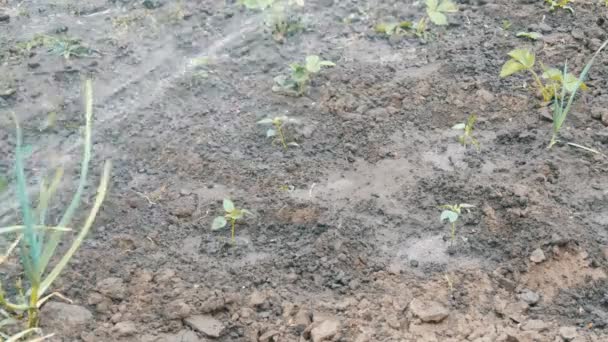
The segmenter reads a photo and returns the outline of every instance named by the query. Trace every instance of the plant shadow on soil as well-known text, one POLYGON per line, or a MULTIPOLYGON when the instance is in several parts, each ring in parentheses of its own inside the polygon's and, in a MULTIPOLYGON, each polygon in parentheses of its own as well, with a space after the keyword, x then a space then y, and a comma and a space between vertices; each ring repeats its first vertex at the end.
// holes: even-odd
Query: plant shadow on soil
MULTIPOLYGON (((522 340, 553 341, 567 325, 577 327, 580 337, 593 342, 608 338, 608 220, 608 159, 566 146, 546 150, 551 124, 540 117, 537 99, 521 88, 522 78, 502 80, 497 76, 508 51, 519 46, 534 47, 545 62, 557 66, 566 59, 579 69, 606 35, 605 11, 590 1, 575 2, 576 15, 549 12, 542 2, 461 1, 447 28, 431 28, 438 34, 426 43, 413 38, 384 38, 372 32, 373 23, 388 16, 411 20, 425 12, 410 1, 307 1, 305 9, 310 28, 278 45, 262 27, 262 16, 221 1, 156 2, 162 6, 146 10, 139 1, 96 1, 84 4, 33 2, 18 7, 13 2, 3 5, 12 18, 0 26, 7 33, 0 41, 7 48, 40 32, 51 34, 62 27, 102 53, 98 57, 65 60, 40 49, 23 56, 2 48, 0 72, 16 82, 16 94, 1 100, 0 110, 14 110, 25 124, 28 143, 33 145, 31 172, 61 164, 75 167, 78 159, 78 128, 82 124, 79 92, 83 75, 94 74, 96 106, 95 171, 106 157, 114 160, 113 188, 90 236, 56 289, 93 313, 93 318, 79 325, 62 325, 49 319, 42 327, 67 339, 145 341, 205 341, 216 333, 191 322, 198 314, 220 326, 218 341, 297 341, 325 322, 338 322, 332 338, 342 341, 403 341, 522 340), (272 77, 286 72, 288 64, 315 53, 338 65, 315 76, 305 97, 292 98, 271 93, 272 77), (288 132, 301 146, 286 150, 271 144, 255 121, 284 113, 303 122, 288 132), (256 215, 237 225, 234 245, 228 231, 211 232, 211 219, 222 212, 221 199, 228 197, 256 215), (470 203, 476 206, 459 221, 454 247, 449 240, 449 225, 439 222, 441 204, 470 203), (451 127, 471 114, 479 115, 476 131, 481 150, 461 147, 451 127), (450 314, 438 323, 427 322, 409 305, 413 299, 438 304, 450 314), (525 42, 500 26, 508 18, 517 29, 543 30, 542 42, 525 42), (57 112, 57 122, 50 128, 43 126, 52 110, 57 112), (529 256, 541 248, 545 261, 533 263, 529 256), (209 60, 203 67, 189 62, 202 56, 209 60), (526 329, 541 320, 544 327, 526 329)), ((588 82, 591 90, 580 97, 563 133, 564 138, 605 151, 607 128, 588 114, 608 105, 605 88, 607 58, 602 55, 588 82)), ((11 122, 0 118, 0 153, 10 157, 13 151, 11 122)), ((14 206, 9 193, 1 194, 0 224, 11 221, 14 206)), ((9 172, 10 158, 0 161, 0 172, 9 172)))

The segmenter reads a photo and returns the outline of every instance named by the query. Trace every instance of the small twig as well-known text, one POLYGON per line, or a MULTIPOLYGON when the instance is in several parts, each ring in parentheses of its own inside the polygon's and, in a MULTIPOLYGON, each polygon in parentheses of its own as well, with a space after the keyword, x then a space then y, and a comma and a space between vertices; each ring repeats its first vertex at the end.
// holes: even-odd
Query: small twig
POLYGON ((135 190, 131 190, 135 193, 146 199, 149 203, 149 204, 154 205, 158 204, 154 202, 148 197, 148 196, 143 193, 142 193, 135 190))

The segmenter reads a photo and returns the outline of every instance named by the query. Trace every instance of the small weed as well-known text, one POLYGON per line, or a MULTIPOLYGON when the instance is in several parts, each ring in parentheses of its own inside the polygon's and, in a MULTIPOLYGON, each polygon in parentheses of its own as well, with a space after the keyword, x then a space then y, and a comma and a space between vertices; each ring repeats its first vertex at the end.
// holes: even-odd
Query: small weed
POLYGON ((304 6, 304 0, 241 0, 240 3, 249 9, 266 11, 267 15, 265 21, 266 26, 270 28, 274 40, 281 43, 289 36, 304 29, 304 25, 301 23, 301 19, 295 12, 296 9, 304 6))
POLYGON ((397 23, 394 22, 382 23, 377 24, 374 28, 375 32, 387 35, 387 36, 398 35, 405 35, 412 34, 421 39, 426 39, 428 35, 427 30, 427 18, 423 16, 418 22, 404 21, 397 23))
POLYGON ((512 26, 512 24, 510 20, 506 19, 505 18, 502 22, 502 29, 506 31, 507 30, 509 30, 512 26))
POLYGON ((27 55, 32 50, 39 47, 46 47, 48 51, 54 54, 63 56, 66 60, 72 57, 88 57, 98 52, 82 44, 80 40, 66 37, 57 37, 46 35, 36 35, 32 39, 16 44, 16 50, 23 55, 27 55))
POLYGON ((258 124, 263 125, 272 125, 272 127, 266 130, 266 136, 274 138, 273 143, 278 142, 281 144, 284 149, 286 149, 290 146, 298 147, 299 145, 295 142, 286 142, 285 134, 284 129, 287 124, 294 123, 298 123, 297 119, 290 118, 287 116, 279 116, 281 117, 267 118, 263 119, 257 122, 258 124))
POLYGON ((466 123, 460 123, 453 126, 452 129, 458 130, 462 130, 463 134, 460 136, 458 138, 459 143, 466 148, 468 144, 475 146, 479 151, 480 145, 477 139, 473 135, 474 126, 477 119, 477 117, 475 114, 471 114, 468 118, 466 123))
POLYGON ((286 95, 296 96, 300 96, 304 94, 311 79, 312 75, 319 73, 322 67, 332 67, 336 65, 332 61, 320 60, 319 56, 311 55, 306 57, 305 64, 295 63, 290 64, 291 73, 288 77, 281 75, 274 78, 275 84, 272 89, 275 92, 282 93, 286 95))
POLYGON ((231 238, 233 245, 235 242, 235 229, 236 221, 243 219, 245 215, 249 215, 254 216, 251 212, 246 209, 242 209, 236 208, 233 202, 229 199, 223 199, 223 208, 225 212, 225 215, 215 217, 212 223, 211 230, 218 230, 224 228, 230 221, 231 229, 231 238))
POLYGON ((516 32, 516 37, 522 38, 526 38, 532 40, 537 40, 541 38, 542 38, 542 34, 541 34, 537 32, 518 32, 517 34, 516 32))
POLYGON ((457 12, 458 8, 456 4, 451 0, 426 0, 427 14, 430 20, 436 25, 443 26, 448 24, 446 13, 450 13, 457 12))
POLYGON ((474 205, 463 203, 462 204, 448 205, 444 205, 439 208, 444 209, 441 213, 440 218, 441 223, 448 220, 451 225, 451 241, 453 245, 455 239, 456 223, 460 216, 463 209, 469 209, 474 207, 474 205))
MULTIPOLYGON (((549 103, 557 94, 561 94, 559 90, 563 89, 570 94, 577 83, 577 78, 573 75, 569 73, 564 76, 558 69, 546 68, 541 64, 543 71, 542 78, 534 71, 535 57, 534 53, 526 49, 516 49, 507 54, 512 58, 503 65, 500 73, 500 77, 507 77, 521 71, 528 71, 532 76, 544 101, 549 103), (544 79, 548 82, 543 83, 542 79, 544 79)), ((582 90, 588 89, 583 82, 580 86, 582 90)))
MULTIPOLYGON (((564 81, 564 85, 561 89, 561 96, 557 97, 553 103, 552 109, 553 111, 553 132, 548 149, 558 142, 558 134, 569 112, 578 89, 584 90, 583 88, 584 84, 583 82, 591 68, 596 58, 599 54, 608 44, 608 39, 599 48, 594 54, 589 62, 585 66, 578 79, 572 77, 567 70, 567 63, 565 63, 563 71, 560 74, 560 78, 564 81), (571 93, 566 104, 565 98, 567 93, 571 93)), ((559 90, 554 86, 554 93, 559 90)), ((573 146, 581 147, 582 146, 574 144, 573 146)), ((583 147, 585 149, 590 150, 590 149, 583 147)))
POLYGON ((569 11, 573 14, 575 13, 574 12, 573 8, 568 5, 572 0, 545 0, 545 4, 546 3, 550 5, 550 11, 554 11, 556 9, 564 9, 569 11))

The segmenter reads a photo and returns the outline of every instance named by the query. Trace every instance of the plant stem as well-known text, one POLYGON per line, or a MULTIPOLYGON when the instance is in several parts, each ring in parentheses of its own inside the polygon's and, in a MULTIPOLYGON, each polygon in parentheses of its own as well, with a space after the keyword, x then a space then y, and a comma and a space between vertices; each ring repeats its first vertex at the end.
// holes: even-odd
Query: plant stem
POLYGON ((532 74, 535 81, 540 90, 544 100, 547 101, 551 100, 546 98, 549 96, 546 93, 546 88, 543 84, 540 78, 536 72, 532 69, 529 69, 529 70, 532 74))
POLYGON ((287 145, 285 141, 285 137, 282 128, 282 124, 280 124, 276 126, 278 134, 279 134, 279 138, 284 149, 286 150, 288 149, 287 145))
POLYGON ((232 243, 234 246, 235 242, 235 219, 231 219, 231 237, 232 243))
POLYGON ((39 289, 38 285, 33 285, 31 289, 28 312, 28 328, 37 328, 39 319, 38 314, 39 310, 38 309, 38 301, 39 289))
POLYGON ((452 222, 451 225, 452 225, 451 234, 451 240, 452 244, 454 243, 455 239, 455 222, 452 222))

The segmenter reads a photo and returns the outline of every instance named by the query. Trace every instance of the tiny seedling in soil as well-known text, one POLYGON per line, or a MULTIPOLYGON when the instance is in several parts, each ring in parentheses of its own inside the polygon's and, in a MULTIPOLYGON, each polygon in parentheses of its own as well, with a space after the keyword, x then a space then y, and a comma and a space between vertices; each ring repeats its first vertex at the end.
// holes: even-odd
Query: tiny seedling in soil
POLYGON ((457 12, 458 8, 454 2, 450 0, 426 0, 427 14, 430 20, 436 25, 443 26, 448 24, 446 13, 450 13, 457 12))
POLYGON ((240 3, 249 9, 265 11, 267 14, 265 21, 266 25, 271 29, 272 35, 274 40, 281 43, 285 40, 285 38, 299 31, 303 30, 304 27, 299 16, 295 12, 296 8, 304 6, 304 0, 241 0, 240 3))
MULTIPOLYGON (((569 78, 571 77, 567 70, 567 63, 565 63, 563 71, 561 73, 561 79, 566 81, 561 90, 561 95, 554 100, 552 108, 553 112, 553 133, 548 148, 550 148, 559 141, 558 136, 560 130, 570 110, 570 109, 579 88, 583 90, 584 83, 583 82, 591 68, 596 58, 600 53, 608 44, 608 39, 599 48, 594 54, 589 62, 585 66, 578 79, 575 78, 573 82, 568 82, 569 78), (571 93, 566 104, 566 92, 571 93), (566 84, 573 83, 568 90, 566 84)), ((556 93, 558 88, 553 88, 556 93)), ((575 144, 573 146, 581 147, 575 144)), ((590 149, 583 147, 585 149, 591 150, 590 149)))
POLYGON ((271 125, 272 127, 268 128, 266 132, 266 136, 274 138, 273 143, 280 143, 283 148, 286 149, 290 146, 296 147, 300 146, 295 142, 287 142, 285 135, 285 126, 288 124, 294 124, 299 122, 296 119, 290 118, 287 116, 281 116, 279 117, 269 118, 265 118, 257 122, 258 124, 263 125, 271 125))
POLYGON ((375 32, 387 35, 387 36, 412 34, 421 39, 426 39, 428 35, 426 30, 427 26, 427 18, 423 16, 418 22, 404 21, 397 23, 394 22, 382 23, 377 24, 374 28, 375 32))
POLYGON ((537 40, 541 38, 542 38, 542 34, 541 34, 537 32, 518 32, 517 34, 516 32, 516 37, 522 38, 526 38, 532 40, 537 40))
POLYGON ((455 238, 456 223, 461 215, 463 209, 469 209, 474 207, 474 205, 463 203, 462 204, 448 205, 444 205, 439 208, 445 209, 441 213, 440 217, 440 221, 443 222, 447 219, 451 225, 451 241, 453 245, 455 238))
POLYGON ((466 123, 460 123, 453 126, 452 129, 459 130, 463 130, 463 134, 460 136, 458 138, 459 143, 466 148, 468 144, 469 145, 473 145, 479 150, 480 146, 479 142, 473 135, 474 126, 477 119, 477 117, 475 114, 471 114, 468 118, 466 123))
POLYGON ((550 10, 553 11, 556 9, 564 9, 569 11, 573 14, 575 13, 574 12, 573 8, 568 5, 571 1, 572 0, 545 0, 545 4, 546 3, 550 5, 550 10))
POLYGON ((512 24, 510 20, 506 19, 505 18, 502 22, 502 27, 504 31, 509 30, 512 26, 512 24))
MULTIPOLYGON (((504 78, 522 71, 528 71, 532 76, 542 97, 544 102, 550 102, 562 89, 571 94, 577 83, 577 77, 572 74, 568 73, 564 75, 558 69, 550 68, 546 68, 540 64, 544 72, 540 77, 534 69, 535 63, 535 57, 534 53, 526 49, 515 49, 508 53, 511 58, 503 66, 500 73, 500 77, 504 78), (546 83, 543 83, 542 79, 546 79, 546 83)), ((584 91, 587 87, 583 82, 579 87, 584 91)))
POLYGON ((275 84, 272 89, 275 92, 281 93, 292 96, 302 96, 306 91, 307 87, 310 82, 313 75, 319 73, 322 67, 332 67, 336 65, 332 61, 320 60, 319 56, 314 55, 306 56, 305 64, 303 65, 299 63, 293 63, 290 65, 291 73, 289 76, 281 75, 274 78, 275 84))
POLYGON ((236 208, 233 202, 229 199, 223 199, 223 208, 226 214, 222 216, 218 216, 213 220, 211 230, 218 230, 224 228, 229 222, 231 227, 231 238, 233 245, 235 242, 235 229, 236 221, 243 219, 245 215, 249 215, 254 216, 251 212, 246 209, 240 208, 236 208))

